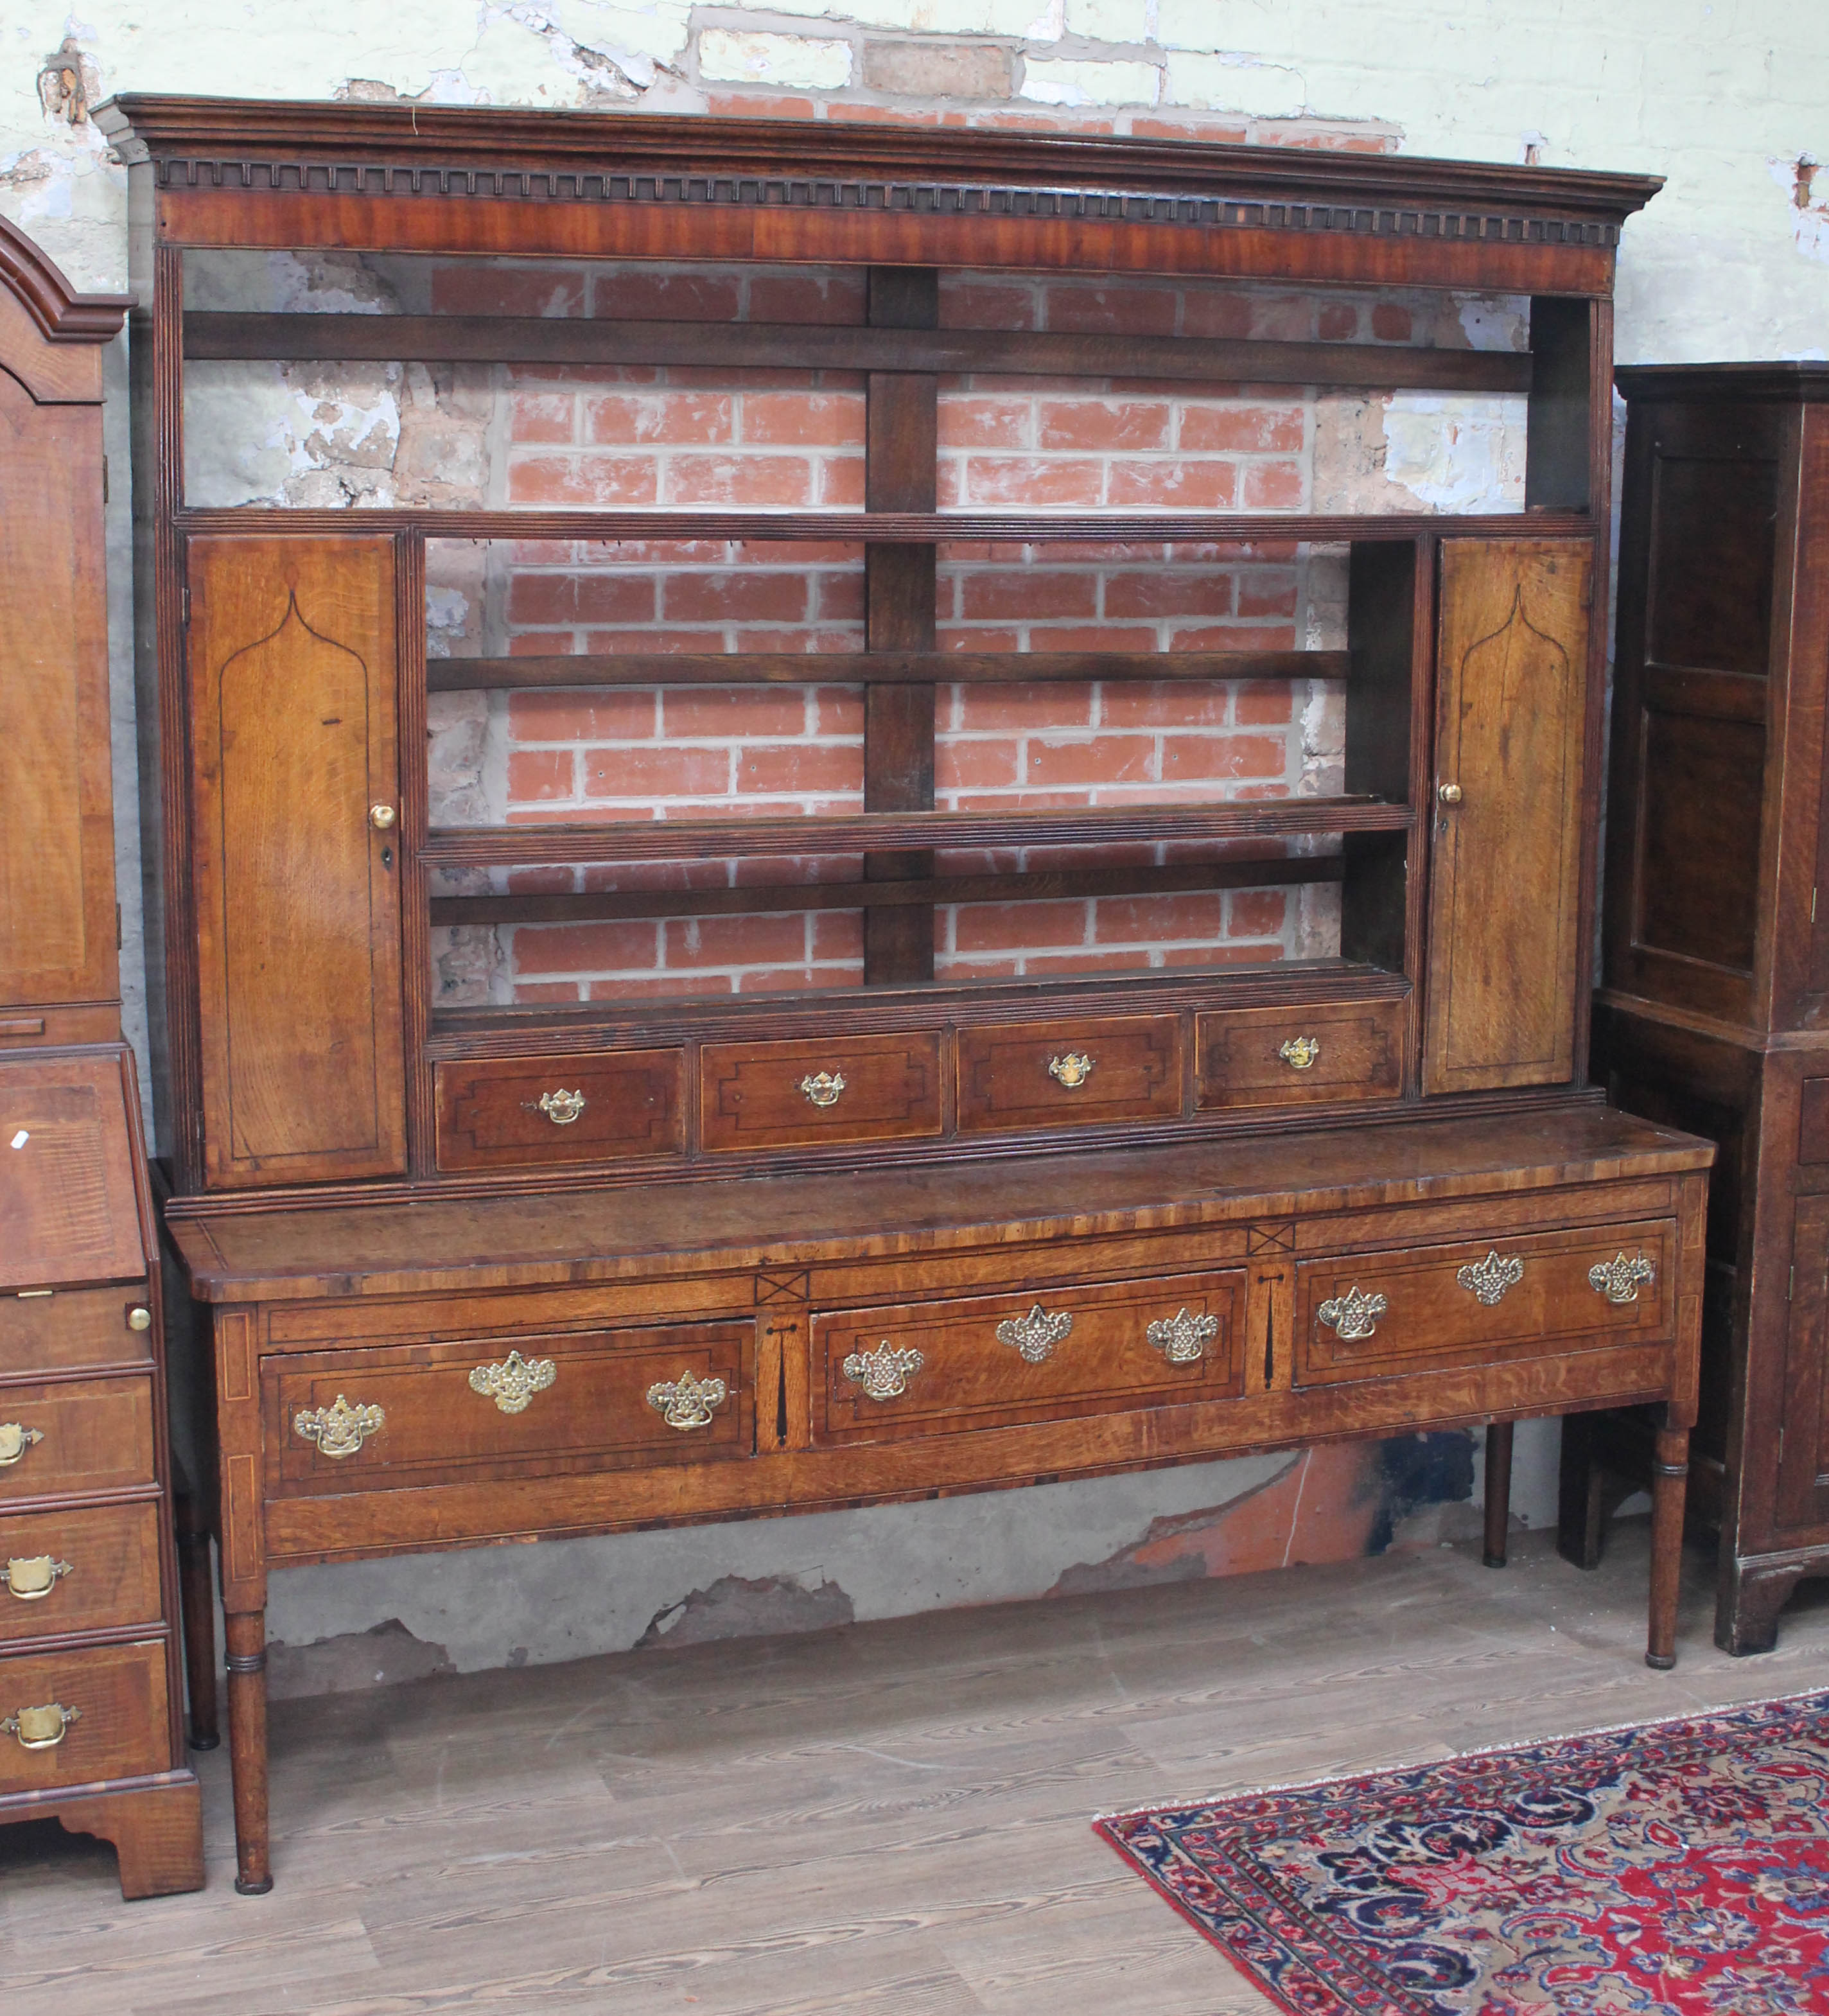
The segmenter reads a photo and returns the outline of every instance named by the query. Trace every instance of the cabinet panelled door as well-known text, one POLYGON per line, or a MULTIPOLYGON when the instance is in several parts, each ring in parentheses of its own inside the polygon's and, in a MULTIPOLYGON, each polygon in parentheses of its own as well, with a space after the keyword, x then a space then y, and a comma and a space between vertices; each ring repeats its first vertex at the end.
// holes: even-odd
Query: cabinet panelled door
POLYGON ((193 539, 188 548, 189 647, 205 1159, 212 1181, 221 1185, 399 1173, 405 1168, 393 546, 385 538, 193 539))

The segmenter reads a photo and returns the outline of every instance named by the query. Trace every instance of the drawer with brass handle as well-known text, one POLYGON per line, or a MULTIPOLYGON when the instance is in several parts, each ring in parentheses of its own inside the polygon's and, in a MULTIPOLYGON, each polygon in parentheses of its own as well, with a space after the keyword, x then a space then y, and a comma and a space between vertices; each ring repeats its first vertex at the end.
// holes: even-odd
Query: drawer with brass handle
POLYGON ((359 1348, 275 1355, 263 1362, 270 1489, 277 1495, 365 1492, 746 1456, 753 1449, 754 1322, 730 1320, 521 1336, 510 1346, 506 1339, 373 1345, 359 1348))
POLYGON ((0 1510, 0 1647, 34 1637, 82 1630, 156 1625, 160 1617, 159 1509, 156 1502, 8 1514, 0 1510))
POLYGON ((29 1652, 0 1657, 0 1795, 149 1775, 167 1769, 171 1755, 165 1645, 163 1641, 88 1647, 74 1651, 29 1652))
POLYGON ((0 1517, 7 1503, 31 1498, 84 1495, 153 1484, 155 1477, 152 1381, 147 1374, 128 1373, 118 1377, 14 1385, 0 1388, 0 1517))
POLYGON ((441 1060, 434 1068, 437 1165, 442 1171, 502 1169, 612 1161, 679 1154, 683 1147, 683 1052, 678 1049, 656 1049, 545 1057, 441 1060))
POLYGON ((958 1127, 962 1133, 1069 1127, 1178 1117, 1182 1111, 1181 1024, 1174 1014, 967 1026, 957 1031, 958 1127))
POLYGON ((1197 1103, 1203 1110, 1392 1098, 1401 1090, 1406 1003, 1401 998, 1369 1001, 1322 1003, 1287 1009, 1243 1009, 1204 1012, 1196 1017, 1197 1103))
POLYGON ((1382 1377, 1436 1366, 1484 1364, 1665 1339, 1671 1334, 1672 1312, 1662 1290, 1675 1234, 1669 1220, 1626 1225, 1508 1234, 1464 1243, 1409 1246, 1297 1263, 1296 1377, 1298 1385, 1382 1377))
MULTIPOLYGON (((115 1287, 17 1292, 0 1290, 0 1373, 49 1373, 59 1369, 151 1363, 150 1312, 144 1281, 115 1287)), ((11 1402, 0 1399, 0 1412, 11 1418, 11 1402)))
POLYGON ((1222 1271, 1048 1289, 1042 1300, 1009 1295, 949 1298, 898 1306, 815 1312, 812 1319, 815 1442, 823 1445, 934 1434, 961 1428, 1060 1420, 1230 1396, 1240 1391, 1244 1272, 1222 1271))
POLYGON ((700 1139, 705 1150, 716 1152, 938 1136, 941 1129, 941 1039, 931 1031, 908 1035, 704 1044, 700 1053, 700 1139))

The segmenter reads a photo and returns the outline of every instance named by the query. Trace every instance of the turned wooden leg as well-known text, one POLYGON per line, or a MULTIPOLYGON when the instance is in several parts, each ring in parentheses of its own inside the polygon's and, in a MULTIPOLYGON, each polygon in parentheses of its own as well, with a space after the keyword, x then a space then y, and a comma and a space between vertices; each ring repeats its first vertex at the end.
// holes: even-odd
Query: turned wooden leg
POLYGON ((235 1888, 243 1895, 266 1894, 273 1887, 269 1862, 265 1629, 264 1610, 226 1614, 228 1703, 238 1866, 235 1888))
POLYGON ((1489 1424, 1486 1431, 1485 1486, 1485 1564, 1490 1568, 1503 1568, 1507 1562, 1514 1423, 1489 1424))
POLYGON ((1652 1485, 1652 1546, 1648 1638, 1646 1664, 1665 1670, 1674 1666, 1676 1631, 1685 1507, 1689 1429, 1662 1426, 1657 1430, 1652 1485))
POLYGON ((214 1613, 208 1525, 198 1501, 188 1493, 178 1493, 174 1501, 191 1746, 198 1750, 215 1749, 220 1741, 214 1613))

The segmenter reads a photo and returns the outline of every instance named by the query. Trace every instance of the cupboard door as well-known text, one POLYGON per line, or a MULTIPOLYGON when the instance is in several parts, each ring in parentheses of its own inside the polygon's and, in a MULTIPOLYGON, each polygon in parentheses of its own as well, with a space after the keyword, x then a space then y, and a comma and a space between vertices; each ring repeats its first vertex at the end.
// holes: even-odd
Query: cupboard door
POLYGON ((1433 1093, 1560 1082, 1572 1076, 1575 994, 1579 964, 1585 707, 1593 549, 1585 542, 1446 540, 1442 550, 1429 965, 1424 1027, 1424 1089, 1433 1093))
POLYGON ((1781 1529, 1829 1527, 1829 1379, 1824 1377, 1829 1349, 1829 1197, 1819 1194, 1799 1199, 1795 1221, 1781 1417, 1776 1425, 1751 1409, 1742 1460, 1748 1467, 1772 1460, 1773 1438, 1777 1440, 1777 1523, 1781 1529))
POLYGON ((404 1170, 404 1099, 392 542, 384 538, 199 538, 189 545, 194 848, 206 1174, 212 1186, 231 1186, 395 1174, 404 1170))

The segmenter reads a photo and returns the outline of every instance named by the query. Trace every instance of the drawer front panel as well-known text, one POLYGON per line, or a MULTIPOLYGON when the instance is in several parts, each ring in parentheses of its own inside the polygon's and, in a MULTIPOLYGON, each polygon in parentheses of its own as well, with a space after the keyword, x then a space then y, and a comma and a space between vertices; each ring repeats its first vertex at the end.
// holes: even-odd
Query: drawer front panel
POLYGON ((812 1321, 816 1442, 885 1440, 952 1430, 1053 1420, 1228 1397, 1240 1392, 1245 1275, 1240 1270, 1046 1290, 1039 1292, 815 1314, 812 1321))
POLYGON ((707 1150, 731 1150, 938 1136, 942 1126, 940 1038, 931 1032, 906 1035, 704 1046, 700 1053, 700 1138, 707 1150))
POLYGON ((1181 1112, 1181 1039, 1178 1017, 1150 1016, 972 1027, 958 1031, 958 1129, 962 1132, 1071 1126, 1126 1120, 1175 1118, 1181 1112))
POLYGON ((447 1171, 556 1165, 676 1154, 683 1146, 683 1053, 675 1049, 536 1059, 517 1058, 439 1063, 435 1070, 438 1167, 447 1171))
POLYGON ((753 1453, 753 1322, 731 1322, 614 1332, 521 1336, 512 1345, 504 1338, 269 1359, 265 1366, 272 1489, 316 1495, 736 1457, 753 1453))
POLYGON ((171 1768, 165 1648, 160 1642, 0 1658, 0 1795, 154 1773, 171 1768))
POLYGON ((1401 1089, 1405 1003, 1400 999, 1359 1003, 1331 1003, 1303 1008, 1238 1010, 1202 1013, 1196 1018, 1197 1103, 1204 1110, 1396 1097, 1401 1089))
POLYGON ((1669 1337, 1672 1328, 1668 1287, 1676 1241, 1674 1223, 1668 1220, 1508 1237, 1467 1243, 1374 1251, 1298 1264, 1296 1318, 1298 1384, 1318 1384, 1629 1344, 1650 1344, 1669 1337))
POLYGON ((152 1384, 149 1376, 128 1375, 119 1378, 0 1387, 0 1507, 20 1499, 94 1492, 153 1483, 155 1474, 152 1384))
POLYGON ((50 1294, 0 1293, 0 1373, 38 1371, 114 1363, 151 1363, 149 1327, 134 1328, 132 1312, 149 1309, 144 1282, 115 1287, 58 1291, 50 1294))
POLYGON ((67 1632, 113 1627, 157 1625, 161 1616, 159 1566, 160 1507, 149 1503, 8 1516, 0 1512, 0 1644, 67 1632))

